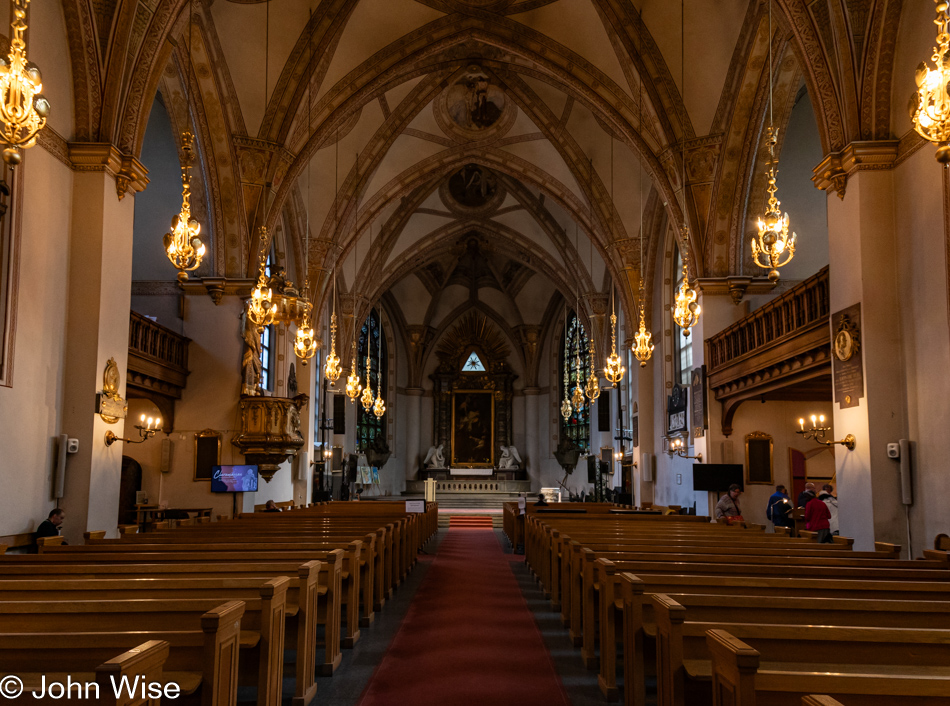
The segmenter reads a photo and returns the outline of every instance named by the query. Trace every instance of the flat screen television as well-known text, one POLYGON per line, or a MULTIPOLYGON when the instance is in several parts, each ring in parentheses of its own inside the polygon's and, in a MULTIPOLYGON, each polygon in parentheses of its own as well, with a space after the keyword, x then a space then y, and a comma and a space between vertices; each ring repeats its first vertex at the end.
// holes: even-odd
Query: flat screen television
POLYGON ((739 464, 696 464, 692 465, 693 473, 693 491, 726 492, 731 484, 736 484, 743 488, 743 466, 739 464))
POLYGON ((212 469, 211 491, 217 493, 254 492, 258 490, 259 469, 257 465, 215 465, 212 469))

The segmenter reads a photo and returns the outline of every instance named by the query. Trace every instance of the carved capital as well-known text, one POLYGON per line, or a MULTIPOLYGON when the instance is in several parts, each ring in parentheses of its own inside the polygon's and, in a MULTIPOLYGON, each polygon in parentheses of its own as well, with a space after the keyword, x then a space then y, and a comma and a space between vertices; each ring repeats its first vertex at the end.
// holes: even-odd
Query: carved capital
POLYGON ((812 179, 816 187, 829 193, 836 193, 842 200, 845 194, 848 180, 856 171, 873 170, 888 170, 894 167, 898 156, 899 140, 887 140, 885 141, 858 141, 850 143, 841 151, 829 154, 813 171, 814 175, 812 179))
POLYGON ((74 171, 105 171, 115 178, 116 182, 117 195, 120 201, 131 190, 136 193, 143 191, 149 182, 147 175, 148 171, 140 161, 131 155, 124 155, 114 146, 108 143, 68 143, 68 157, 74 171))
POLYGON ((739 305, 746 294, 753 295, 770 293, 778 283, 770 281, 765 277, 731 276, 722 278, 698 278, 697 283, 697 288, 705 296, 722 296, 727 294, 732 297, 734 304, 739 305))

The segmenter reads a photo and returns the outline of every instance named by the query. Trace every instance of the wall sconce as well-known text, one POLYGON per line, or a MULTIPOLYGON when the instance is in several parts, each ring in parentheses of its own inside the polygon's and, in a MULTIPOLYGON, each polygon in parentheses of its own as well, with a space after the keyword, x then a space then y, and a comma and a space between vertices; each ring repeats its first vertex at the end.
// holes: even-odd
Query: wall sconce
POLYGON ((139 432, 140 439, 136 440, 117 437, 111 430, 106 432, 105 437, 105 443, 107 447, 118 441, 135 444, 142 443, 153 436, 159 431, 159 427, 161 423, 161 418, 146 417, 143 413, 141 420, 145 425, 136 425, 135 427, 139 432))
POLYGON ((677 456, 687 459, 695 459, 702 463, 702 453, 697 454, 694 456, 688 455, 688 451, 686 446, 682 437, 670 437, 667 439, 668 443, 667 453, 670 457, 677 456))
POLYGON ((622 446, 621 449, 617 451, 614 452, 614 460, 617 461, 622 461, 625 455, 625 452, 622 446))
POLYGON ((810 419, 812 425, 810 429, 805 429, 805 421, 802 417, 799 421, 801 429, 796 431, 796 433, 802 435, 805 440, 812 439, 817 443, 828 446, 839 444, 843 445, 850 451, 855 450, 856 438, 850 433, 842 440, 837 441, 824 439, 826 432, 830 431, 830 427, 824 426, 825 420, 824 415, 811 415, 810 419))

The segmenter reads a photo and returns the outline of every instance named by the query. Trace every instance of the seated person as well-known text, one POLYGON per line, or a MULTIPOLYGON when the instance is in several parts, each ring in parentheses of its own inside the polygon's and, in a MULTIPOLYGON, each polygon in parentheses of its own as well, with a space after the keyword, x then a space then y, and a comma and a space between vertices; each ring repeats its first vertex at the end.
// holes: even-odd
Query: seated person
POLYGON ((547 506, 550 504, 546 500, 543 493, 538 493, 538 501, 533 506, 547 506))
POLYGON ((36 540, 47 537, 60 536, 60 529, 65 517, 65 511, 58 507, 49 512, 48 519, 40 524, 35 533, 36 540))
POLYGON ((721 497, 716 507, 715 516, 717 520, 725 518, 728 523, 730 518, 741 518, 742 514, 738 502, 739 497, 742 493, 740 486, 736 484, 732 484, 729 488, 728 492, 721 497))
POLYGON ((276 506, 275 500, 269 500, 265 503, 265 507, 263 512, 281 512, 280 508, 276 506))

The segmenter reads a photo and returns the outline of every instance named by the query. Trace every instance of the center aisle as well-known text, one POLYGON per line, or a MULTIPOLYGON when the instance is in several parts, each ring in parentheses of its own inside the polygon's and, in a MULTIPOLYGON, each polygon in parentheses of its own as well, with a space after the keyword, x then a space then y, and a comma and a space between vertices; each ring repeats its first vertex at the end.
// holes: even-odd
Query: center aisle
POLYGON ((401 626, 361 698, 358 706, 392 706, 399 703, 420 706, 515 704, 519 706, 568 706, 569 702, 537 626, 510 567, 511 556, 504 554, 493 531, 485 529, 450 529, 411 604, 401 626))

